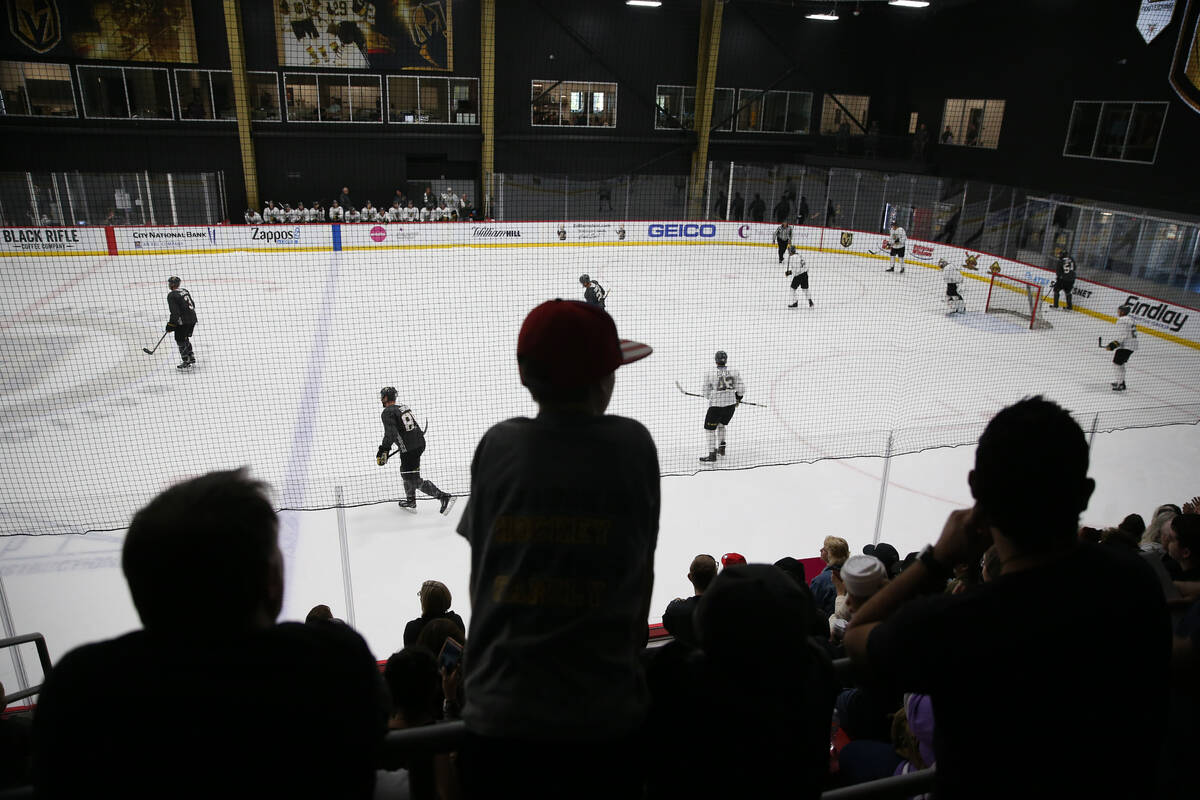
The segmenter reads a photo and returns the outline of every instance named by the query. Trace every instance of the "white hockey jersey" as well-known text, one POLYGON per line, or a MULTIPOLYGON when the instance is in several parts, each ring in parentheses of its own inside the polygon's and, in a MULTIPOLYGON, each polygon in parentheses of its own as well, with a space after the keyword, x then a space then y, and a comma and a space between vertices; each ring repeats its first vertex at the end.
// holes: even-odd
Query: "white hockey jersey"
POLYGON ((409 206, 402 209, 402 220, 409 222, 417 221, 419 218, 419 210, 414 206, 409 206))
POLYGON ((804 274, 808 272, 808 267, 805 259, 797 254, 798 255, 789 255, 787 266, 790 271, 794 274, 804 274))
POLYGON ((309 208, 309 221, 314 222, 325 222, 325 210, 319 207, 309 208))
POLYGON ((357 223, 363 221, 361 213, 356 209, 350 208, 344 216, 344 221, 351 223, 357 223))
POLYGON ((431 213, 429 207, 422 207, 420 210, 419 217, 420 221, 425 222, 430 221, 431 217, 431 213))
POLYGON ((284 218, 287 223, 296 223, 302 220, 302 214, 296 209, 290 209, 285 212, 284 218))
POLYGON ((1129 315, 1117 318, 1116 322, 1118 333, 1116 339, 1119 344, 1118 349, 1124 349, 1134 353, 1138 348, 1138 342, 1135 322, 1129 315))
POLYGON ((344 210, 339 206, 334 206, 329 209, 328 213, 330 222, 339 222, 343 220, 344 216, 344 210))
POLYGON ((256 212, 248 209, 245 215, 245 220, 247 224, 262 224, 263 218, 256 212))
POLYGON ((364 206, 360 213, 361 221, 368 222, 374 222, 379 220, 379 215, 377 209, 373 206, 364 206))
POLYGON ((953 264, 949 264, 943 268, 943 276, 947 284, 958 284, 962 282, 962 276, 961 269, 953 264))
POLYGON ((722 407, 733 405, 737 402, 737 395, 744 395, 745 387, 738 371, 732 368, 718 366, 709 371, 704 377, 702 387, 702 393, 709 401, 710 405, 722 407))
POLYGON ((889 232, 890 239, 889 242, 892 248, 898 249, 901 248, 905 248, 907 243, 907 236, 905 230, 901 227, 897 226, 889 232))

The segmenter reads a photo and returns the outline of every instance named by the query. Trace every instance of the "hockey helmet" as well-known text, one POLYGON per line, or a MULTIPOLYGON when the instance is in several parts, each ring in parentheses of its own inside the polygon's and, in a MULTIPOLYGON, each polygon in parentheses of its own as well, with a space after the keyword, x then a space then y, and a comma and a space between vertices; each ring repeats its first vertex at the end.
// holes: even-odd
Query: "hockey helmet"
POLYGON ((181 283, 181 279, 176 276, 171 276, 168 280, 168 284, 169 288, 177 288, 181 283))
POLYGON ((727 355, 725 351, 721 350, 715 353, 715 361, 717 366, 725 366, 727 362, 727 355))
POLYGON ((943 258, 938 260, 938 267, 942 269, 943 269, 948 266, 948 262, 943 258))
POLYGON ((395 401, 397 396, 396 388, 389 386, 381 388, 380 395, 381 400, 395 401))
POLYGON ((590 276, 588 274, 584 274, 579 277, 579 281, 581 285, 585 285, 585 286, 591 282, 590 276))
POLYGON ((797 251, 796 252, 796 248, 794 244, 788 246, 788 251, 789 255, 795 255, 797 251))
POLYGON ((1060 259, 1070 259, 1070 252, 1064 248, 1059 251, 1059 255, 1060 259))

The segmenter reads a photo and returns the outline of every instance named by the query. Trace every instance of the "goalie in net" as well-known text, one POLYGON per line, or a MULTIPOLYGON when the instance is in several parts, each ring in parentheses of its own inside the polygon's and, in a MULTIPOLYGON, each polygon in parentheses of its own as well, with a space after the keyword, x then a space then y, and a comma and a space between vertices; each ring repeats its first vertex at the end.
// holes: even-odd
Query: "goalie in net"
POLYGON ((1052 327, 1050 323, 1043 319, 1042 288, 1039 284, 1006 275, 999 271, 993 271, 991 276, 985 312, 1012 315, 1024 321, 1029 329, 1048 329, 1052 327))

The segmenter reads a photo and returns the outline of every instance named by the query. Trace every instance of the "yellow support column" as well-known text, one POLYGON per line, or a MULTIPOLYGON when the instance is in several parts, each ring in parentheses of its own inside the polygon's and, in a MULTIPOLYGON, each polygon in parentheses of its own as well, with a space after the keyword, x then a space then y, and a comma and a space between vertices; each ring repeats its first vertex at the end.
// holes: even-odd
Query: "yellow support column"
POLYGON ((494 99, 495 79, 495 0, 481 0, 481 70, 479 108, 482 139, 481 162, 481 183, 483 194, 483 208, 485 215, 490 218, 493 214, 494 168, 494 131, 495 109, 494 99))
MULTIPOLYGON (((223 0, 226 35, 231 65, 237 127, 245 188, 247 208, 256 209, 261 207, 258 184, 256 161, 251 132, 251 108, 239 0, 223 0)), ((236 220, 236 211, 230 216, 236 220)))
POLYGON ((695 129, 697 141, 692 160, 689 188, 688 218, 701 218, 704 214, 705 187, 708 158, 709 134, 712 123, 713 95, 716 77, 722 17, 724 3, 717 0, 702 0, 696 87, 695 129))

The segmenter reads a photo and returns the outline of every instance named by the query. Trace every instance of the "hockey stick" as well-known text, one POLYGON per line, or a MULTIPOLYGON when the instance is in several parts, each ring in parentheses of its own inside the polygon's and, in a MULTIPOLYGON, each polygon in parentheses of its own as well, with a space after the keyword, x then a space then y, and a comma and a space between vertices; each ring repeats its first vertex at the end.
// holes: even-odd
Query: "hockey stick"
MULTIPOLYGON (((705 396, 698 394, 689 392, 683 389, 680 382, 676 381, 675 384, 682 393, 688 396, 703 398, 705 396)), ((739 399, 738 404, 760 407, 766 407, 765 405, 739 399)))
POLYGON ((147 354, 153 354, 157 350, 159 346, 166 337, 170 331, 165 331, 153 348, 154 349, 147 348, 143 348, 143 352, 147 354))

